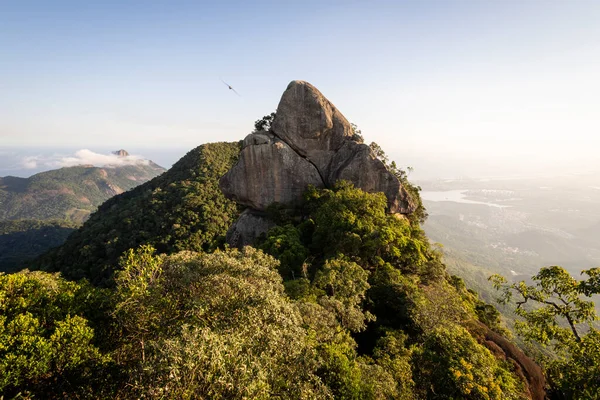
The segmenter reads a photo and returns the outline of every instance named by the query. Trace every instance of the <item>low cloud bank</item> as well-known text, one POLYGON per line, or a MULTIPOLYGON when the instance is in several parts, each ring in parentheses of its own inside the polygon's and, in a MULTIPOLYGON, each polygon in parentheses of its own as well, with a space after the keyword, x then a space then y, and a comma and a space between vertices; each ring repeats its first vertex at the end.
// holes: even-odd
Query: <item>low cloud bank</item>
POLYGON ((53 168, 70 167, 80 165, 92 165, 98 167, 113 167, 131 165, 148 165, 149 161, 140 156, 135 155, 119 156, 115 154, 100 154, 87 149, 82 149, 75 152, 74 156, 53 156, 49 157, 39 156, 32 156, 24 157, 21 162, 22 167, 26 169, 34 169, 40 167, 49 167, 53 168))

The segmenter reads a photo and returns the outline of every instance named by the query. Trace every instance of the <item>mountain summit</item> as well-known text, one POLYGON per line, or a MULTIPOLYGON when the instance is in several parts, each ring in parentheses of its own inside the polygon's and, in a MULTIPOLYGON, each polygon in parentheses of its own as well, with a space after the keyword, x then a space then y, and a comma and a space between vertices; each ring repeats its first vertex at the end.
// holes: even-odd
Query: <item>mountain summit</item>
POLYGON ((339 180, 347 180, 366 192, 383 192, 387 199, 389 213, 409 214, 415 211, 417 205, 396 175, 389 171, 383 162, 377 158, 369 146, 357 139, 349 122, 333 104, 316 88, 308 82, 297 80, 291 82, 281 97, 273 124, 268 131, 262 130, 253 132, 244 139, 239 161, 220 179, 220 187, 225 196, 249 208, 232 229, 230 244, 238 246, 252 243, 253 239, 271 225, 260 213, 266 211, 271 204, 278 203, 286 207, 293 207, 301 202, 303 194, 310 185, 319 188, 331 188, 339 180))
POLYGON ((126 150, 122 149, 115 151, 114 151, 111 153, 120 157, 125 157, 130 155, 126 150))

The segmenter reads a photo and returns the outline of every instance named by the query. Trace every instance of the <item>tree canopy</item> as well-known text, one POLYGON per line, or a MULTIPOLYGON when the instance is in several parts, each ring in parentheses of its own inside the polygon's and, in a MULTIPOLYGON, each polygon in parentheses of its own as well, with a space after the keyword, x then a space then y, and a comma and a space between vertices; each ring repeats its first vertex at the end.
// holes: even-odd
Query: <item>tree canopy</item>
POLYGON ((543 267, 532 279, 535 284, 529 285, 523 281, 509 284, 503 276, 495 275, 490 278, 502 295, 499 302, 507 303, 514 298, 516 306, 515 313, 523 319, 516 322, 515 327, 518 333, 528 341, 551 347, 557 356, 546 363, 546 369, 551 387, 555 394, 566 398, 585 399, 600 399, 600 330, 592 323, 598 319, 595 310, 594 303, 589 296, 600 294, 600 267, 582 271, 582 275, 587 275, 586 279, 576 280, 564 269, 558 266, 543 267))

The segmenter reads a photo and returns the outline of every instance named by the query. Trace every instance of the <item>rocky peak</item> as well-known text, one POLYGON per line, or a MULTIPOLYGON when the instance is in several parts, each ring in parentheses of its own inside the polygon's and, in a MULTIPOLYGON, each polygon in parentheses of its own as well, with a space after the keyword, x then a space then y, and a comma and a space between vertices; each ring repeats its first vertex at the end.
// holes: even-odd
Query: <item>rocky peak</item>
POLYGON ((121 150, 114 151, 111 153, 120 157, 124 157, 129 156, 129 153, 125 150, 123 149, 119 149, 121 150))
MULTIPOLYGON (((416 205, 397 177, 388 170, 367 145, 353 140, 352 126, 336 107, 314 86, 304 81, 292 81, 283 94, 278 106, 275 119, 269 131, 254 132, 244 139, 239 161, 220 179, 220 187, 225 196, 254 210, 252 221, 272 203, 278 203, 292 207, 301 201, 303 194, 309 185, 320 187, 331 187, 340 179, 351 181, 357 187, 369 192, 383 192, 388 200, 388 212, 393 213, 409 214, 415 210, 416 205)), ((233 230, 249 232, 239 225, 251 218, 243 218, 234 224, 233 230)), ((241 238, 242 242, 249 243, 248 238, 241 238)))
POLYGON ((327 175, 332 156, 352 137, 352 129, 350 124, 331 102, 314 86, 304 81, 292 81, 283 94, 278 106, 275 119, 272 128, 273 133, 287 143, 299 154, 307 158, 322 172, 327 175))

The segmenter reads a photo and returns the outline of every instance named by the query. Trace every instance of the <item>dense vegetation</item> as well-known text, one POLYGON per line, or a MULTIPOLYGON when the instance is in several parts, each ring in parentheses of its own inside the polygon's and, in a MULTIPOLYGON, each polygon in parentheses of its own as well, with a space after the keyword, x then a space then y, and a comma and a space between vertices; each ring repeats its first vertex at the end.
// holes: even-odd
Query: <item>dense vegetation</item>
POLYGON ((63 244, 70 233, 76 228, 101 204, 114 195, 130 189, 162 173, 164 169, 153 163, 119 166, 100 168, 88 166, 68 167, 39 173, 28 178, 6 177, 0 179, 0 271, 12 271, 23 268, 28 262, 52 248, 63 244))
MULTIPOLYGON (((0 274, 0 396, 28 398, 297 399, 523 399, 535 394, 527 364, 534 364, 524 356, 505 351, 508 340, 497 310, 484 302, 457 277, 448 275, 438 247, 432 246, 419 224, 426 217, 417 186, 410 189, 421 209, 410 218, 386 214, 386 197, 380 193, 366 193, 343 180, 330 189, 308 188, 302 206, 290 211, 275 205, 268 212, 276 224, 253 248, 231 249, 224 245, 224 234, 239 213, 239 208, 220 193, 217 180, 236 161, 240 147, 236 142, 203 145, 186 154, 170 171, 135 189, 107 201, 64 245, 38 260, 38 265, 61 274, 37 271, 0 274)), ((493 278, 507 300, 515 292, 523 301, 543 303, 541 308, 516 310, 525 320, 519 332, 527 338, 555 346, 562 358, 547 361, 547 372, 553 396, 586 399, 598 394, 598 332, 590 325, 587 330, 560 325, 560 316, 577 324, 590 322, 596 316, 583 296, 598 294, 599 270, 588 270, 586 281, 577 282, 557 267, 539 272, 538 285, 508 284, 499 277, 493 278), (564 308, 547 304, 556 295, 572 306, 564 308)), ((407 175, 389 164, 407 187, 407 175)))
POLYGON ((224 197, 218 186, 218 180, 235 162, 240 151, 238 143, 215 143, 203 145, 191 151, 174 165, 169 171, 134 189, 116 196, 105 202, 64 245, 50 252, 35 263, 35 267, 50 271, 60 271, 70 279, 86 278, 96 284, 110 284, 113 271, 121 254, 127 250, 145 244, 153 245, 160 253, 174 253, 182 250, 203 251, 213 250, 224 241, 224 235, 238 213, 237 205, 224 197))
POLYGON ((274 208, 271 213, 280 225, 269 232, 260 247, 273 256, 248 247, 243 250, 217 250, 211 253, 183 251, 169 255, 158 255, 148 243, 128 252, 110 268, 117 271, 111 289, 96 289, 84 282, 72 284, 53 274, 24 272, 2 276, 0 295, 6 304, 24 304, 3 320, 1 332, 24 332, 17 341, 7 333, 0 342, 3 355, 22 360, 4 367, 7 378, 1 388, 7 393, 42 394, 46 397, 159 398, 209 398, 213 399, 272 398, 408 399, 423 398, 517 399, 525 396, 525 382, 517 376, 511 363, 496 357, 485 345, 483 323, 502 332, 496 311, 478 300, 458 278, 447 276, 438 253, 431 248, 418 223, 386 214, 385 196, 366 193, 342 181, 332 189, 308 190, 304 207, 292 213, 274 208), (67 360, 59 359, 62 337, 71 337, 67 360), (59 313, 50 320, 43 308, 49 307, 59 313))
POLYGON ((0 272, 11 272, 21 268, 29 261, 50 249, 60 245, 65 242, 68 236, 77 228, 76 224, 66 221, 9 220, 0 222, 0 272))
MULTIPOLYGON (((388 373, 390 366, 400 363, 403 383, 385 394, 394 398, 427 398, 439 396, 446 398, 519 398, 523 390, 522 383, 511 374, 511 367, 497 360, 484 345, 480 321, 503 333, 497 310, 481 302, 472 292, 467 291, 460 279, 447 275, 439 253, 431 247, 417 221, 397 217, 385 213, 386 198, 381 194, 365 193, 348 183, 340 182, 331 190, 309 190, 303 209, 295 215, 273 211, 274 217, 280 221, 280 226, 272 229, 260 247, 280 260, 280 272, 289 295, 297 301, 318 305, 336 317, 339 325, 352 335, 352 348, 388 373), (397 354, 390 355, 388 349, 382 350, 380 345, 391 342, 397 354), (377 355, 385 356, 386 362, 378 360, 377 355)), ((340 398, 368 398, 357 388, 349 397, 342 391, 333 393, 340 398)), ((389 379, 382 373, 380 383, 389 379)))
POLYGON ((101 168, 88 166, 67 167, 39 173, 27 178, 8 177, 0 178, 0 221, 21 219, 30 220, 64 220, 77 223, 81 223, 101 204, 114 195, 130 189, 157 176, 165 170, 161 167, 151 162, 147 165, 143 164, 101 168))
POLYGON ((575 279, 564 269, 558 266, 544 267, 532 279, 535 285, 529 285, 524 281, 508 284, 503 276, 495 275, 490 278, 496 288, 502 292, 501 302, 507 303, 516 296, 516 314, 523 318, 515 324, 516 331, 528 341, 537 343, 543 346, 550 346, 557 356, 544 361, 551 388, 557 398, 594 399, 600 398, 600 330, 591 323, 598 319, 591 296, 600 294, 600 267, 583 271, 582 275, 587 275, 587 279, 579 281, 575 279), (533 303, 533 308, 526 306, 533 303))

